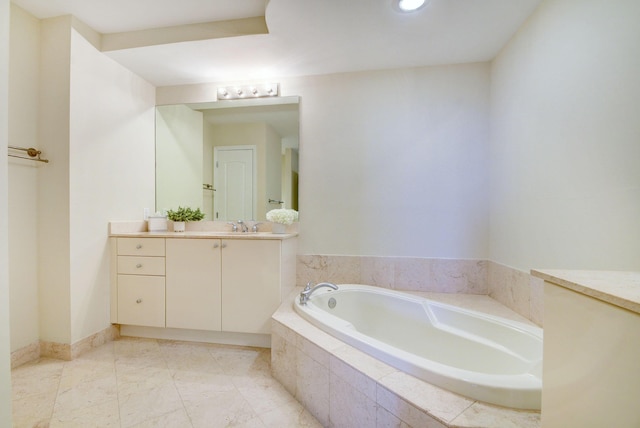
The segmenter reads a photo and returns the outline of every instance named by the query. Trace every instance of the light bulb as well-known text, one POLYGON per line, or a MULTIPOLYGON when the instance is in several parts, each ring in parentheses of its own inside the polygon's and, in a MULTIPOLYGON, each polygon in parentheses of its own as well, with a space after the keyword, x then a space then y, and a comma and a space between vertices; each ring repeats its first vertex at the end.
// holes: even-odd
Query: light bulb
POLYGON ((417 10, 425 4, 425 0, 398 0, 398 6, 401 11, 403 11, 408 12, 417 10))

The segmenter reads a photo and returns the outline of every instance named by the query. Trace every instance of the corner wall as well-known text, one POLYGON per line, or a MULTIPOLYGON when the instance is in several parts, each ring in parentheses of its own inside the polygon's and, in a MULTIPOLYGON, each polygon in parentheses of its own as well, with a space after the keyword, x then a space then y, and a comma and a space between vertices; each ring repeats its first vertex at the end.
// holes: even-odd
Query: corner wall
POLYGON ((69 168, 69 193, 70 297, 71 345, 110 327, 110 301, 108 221, 142 219, 144 207, 154 207, 155 179, 155 87, 100 52, 74 29, 71 33, 69 168))
POLYGON ((10 2, 6 0, 0 0, 0 426, 7 427, 12 426, 12 413, 10 359, 9 314, 9 288, 8 235, 8 165, 6 161, 8 140, 8 96, 9 52, 10 2))
POLYGON ((527 272, 532 268, 551 268, 617 270, 640 270, 640 236, 640 121, 638 117, 640 93, 640 29, 637 22, 640 12, 640 3, 634 0, 546 0, 491 64, 491 191, 490 260, 527 272))
POLYGON ((50 162, 43 168, 39 168, 37 193, 40 212, 38 214, 38 259, 39 281, 39 301, 44 303, 39 307, 40 323, 40 340, 57 343, 71 344, 70 295, 69 285, 70 274, 69 236, 70 232, 69 207, 69 134, 70 50, 71 16, 41 20, 41 53, 40 62, 41 70, 47 70, 40 74, 39 125, 38 145, 47 156, 50 162))

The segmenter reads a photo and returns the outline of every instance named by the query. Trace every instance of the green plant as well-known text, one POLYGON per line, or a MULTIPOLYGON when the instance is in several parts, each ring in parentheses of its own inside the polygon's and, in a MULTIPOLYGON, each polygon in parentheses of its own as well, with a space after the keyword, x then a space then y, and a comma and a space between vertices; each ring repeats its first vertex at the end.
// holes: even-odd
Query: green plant
POLYGON ((167 215, 168 219, 175 222, 182 222, 199 221, 203 219, 205 215, 200 209, 201 208, 192 209, 188 207, 183 207, 185 208, 179 206, 176 210, 168 210, 167 215))

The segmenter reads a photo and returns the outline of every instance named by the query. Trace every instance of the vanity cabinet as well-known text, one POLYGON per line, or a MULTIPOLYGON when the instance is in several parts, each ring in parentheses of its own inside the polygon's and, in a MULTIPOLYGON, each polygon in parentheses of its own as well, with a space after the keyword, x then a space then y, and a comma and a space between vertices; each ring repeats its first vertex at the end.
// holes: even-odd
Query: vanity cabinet
POLYGON ((295 288, 296 238, 252 238, 247 235, 235 238, 174 236, 168 234, 162 237, 112 237, 112 300, 111 317, 113 323, 140 326, 227 333, 249 333, 265 335, 270 333, 270 318, 284 298, 295 288))
POLYGON ((166 327, 221 331, 221 239, 166 239, 166 327))
POLYGON ((165 323, 165 240, 156 238, 118 238, 115 243, 117 286, 116 295, 117 307, 114 312, 112 308, 112 322, 115 316, 116 323, 129 324, 157 327, 164 327, 165 323))

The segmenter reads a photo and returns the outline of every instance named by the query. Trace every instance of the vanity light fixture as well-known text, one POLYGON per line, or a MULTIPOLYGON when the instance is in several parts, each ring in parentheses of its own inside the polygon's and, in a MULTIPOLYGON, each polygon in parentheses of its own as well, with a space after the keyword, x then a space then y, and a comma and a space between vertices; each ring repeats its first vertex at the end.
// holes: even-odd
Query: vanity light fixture
POLYGON ((241 85, 234 86, 222 87, 217 88, 218 100, 229 100, 246 99, 268 97, 274 97, 279 96, 279 83, 271 83, 267 84, 241 85))
POLYGON ((394 3, 397 9, 402 12, 413 12, 418 10, 430 2, 426 0, 394 0, 394 3))

